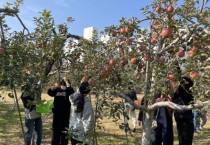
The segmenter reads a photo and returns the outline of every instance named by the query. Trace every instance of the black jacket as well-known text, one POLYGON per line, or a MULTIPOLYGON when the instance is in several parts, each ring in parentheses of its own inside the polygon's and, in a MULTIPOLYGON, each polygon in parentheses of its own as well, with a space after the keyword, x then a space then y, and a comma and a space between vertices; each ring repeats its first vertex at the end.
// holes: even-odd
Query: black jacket
MULTIPOLYGON (((176 92, 174 93, 173 102, 179 105, 188 105, 193 103, 193 97, 192 93, 189 89, 185 88, 184 87, 180 85, 176 92)), ((175 119, 176 121, 183 120, 193 120, 193 117, 192 110, 188 110, 186 111, 175 111, 174 113, 175 119)))
POLYGON ((48 92, 47 92, 49 96, 54 97, 54 100, 53 105, 54 105, 53 109, 53 113, 69 113, 70 111, 70 107, 71 107, 70 105, 69 96, 74 93, 74 92, 73 88, 69 87, 67 87, 66 90, 62 90, 61 88, 51 89, 52 88, 48 89, 48 92))
POLYGON ((36 98, 32 95, 31 95, 28 93, 24 91, 21 95, 21 97, 23 104, 24 108, 29 109, 31 112, 36 106, 35 105, 31 105, 30 102, 30 101, 34 101, 35 99, 36 98))

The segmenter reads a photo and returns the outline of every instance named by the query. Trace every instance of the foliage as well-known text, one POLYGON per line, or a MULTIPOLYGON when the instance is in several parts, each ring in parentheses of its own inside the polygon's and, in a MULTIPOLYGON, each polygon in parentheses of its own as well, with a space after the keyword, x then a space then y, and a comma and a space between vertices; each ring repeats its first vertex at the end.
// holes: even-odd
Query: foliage
MULTIPOLYGON (((51 84, 56 81, 60 81, 61 77, 66 76, 71 79, 72 86, 78 86, 82 77, 89 82, 96 97, 96 121, 100 128, 100 120, 106 115, 112 116, 116 122, 120 119, 120 115, 124 113, 122 104, 123 100, 119 102, 115 102, 115 96, 110 95, 112 90, 125 93, 129 91, 128 83, 132 83, 132 88, 141 93, 143 89, 148 105, 154 104, 154 95, 159 89, 165 94, 172 94, 171 82, 178 81, 183 76, 187 76, 194 80, 194 85, 192 89, 195 98, 201 101, 209 99, 210 94, 209 87, 210 68, 209 28, 210 12, 207 6, 208 0, 199 1, 191 0, 182 1, 178 0, 155 0, 151 4, 142 9, 145 19, 141 20, 134 17, 127 19, 123 18, 119 21, 119 25, 106 27, 104 31, 100 33, 98 38, 99 32, 95 31, 91 40, 87 40, 68 33, 68 24, 75 20, 71 17, 68 18, 66 23, 55 26, 51 12, 45 9, 41 12, 41 16, 33 18, 36 26, 31 34, 22 23, 23 28, 23 32, 12 32, 5 20, 5 16, 16 16, 22 22, 18 16, 18 8, 22 1, 18 0, 13 5, 9 3, 6 6, 5 12, 1 15, 1 40, 0 67, 0 74, 1 86, 13 87, 23 85, 22 89, 28 84, 32 84, 32 91, 36 90, 37 84, 41 86, 41 90, 37 90, 40 94, 43 85, 51 84), (146 30, 140 27, 141 23, 147 21, 149 25, 146 30), (10 10, 11 6, 16 11, 10 10), (100 40, 103 36, 103 41, 100 40)), ((123 123, 120 127, 124 128, 123 123)))

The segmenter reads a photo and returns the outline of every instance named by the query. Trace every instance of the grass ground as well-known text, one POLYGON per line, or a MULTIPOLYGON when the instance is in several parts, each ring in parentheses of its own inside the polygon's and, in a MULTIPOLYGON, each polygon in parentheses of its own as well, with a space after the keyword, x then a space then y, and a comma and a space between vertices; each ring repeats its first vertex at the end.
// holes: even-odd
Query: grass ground
MULTIPOLYGON (((14 106, 14 99, 6 97, 5 101, 0 100, 0 145, 22 145, 23 143, 23 134, 21 128, 20 121, 17 109, 18 108, 14 106)), ((126 145, 126 139, 125 132, 120 129, 119 130, 119 125, 122 121, 117 124, 110 119, 106 118, 104 118, 101 122, 105 130, 97 130, 98 136, 98 144, 101 145, 126 145)), ((210 143, 210 121, 208 121, 204 128, 205 128, 203 131, 194 135, 194 141, 193 145, 209 145, 210 143)), ((43 133, 43 138, 42 145, 49 145, 50 143, 51 127, 52 118, 52 114, 48 115, 44 115, 43 118, 43 133)), ((141 138, 142 130, 141 126, 137 125, 137 129, 136 133, 128 134, 128 144, 131 145, 140 145, 141 143, 141 138)), ((175 141, 174 145, 178 145, 176 127, 174 123, 174 133, 175 141)), ((19 100, 20 107, 21 109, 21 117, 24 123, 24 114, 22 104, 23 103, 19 100)), ((51 100, 53 98, 48 97, 45 93, 42 97, 47 100, 51 100)), ((131 122, 128 123, 131 125, 131 122)), ((136 111, 137 115, 138 111, 136 111)))

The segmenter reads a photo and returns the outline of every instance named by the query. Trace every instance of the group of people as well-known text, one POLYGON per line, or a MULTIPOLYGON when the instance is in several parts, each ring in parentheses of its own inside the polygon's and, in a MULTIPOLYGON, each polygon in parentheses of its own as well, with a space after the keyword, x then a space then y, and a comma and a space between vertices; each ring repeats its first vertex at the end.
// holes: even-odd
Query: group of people
MULTIPOLYGON (((80 85, 78 90, 75 92, 71 85, 69 80, 65 77, 61 82, 57 83, 51 88, 48 89, 48 95, 54 97, 53 117, 52 128, 52 145, 67 145, 69 140, 67 137, 66 131, 70 132, 71 136, 70 140, 72 145, 76 145, 78 143, 82 143, 89 144, 92 126, 94 121, 93 110, 91 103, 87 95, 90 91, 90 87, 88 81, 82 81, 80 85)), ((178 133, 179 145, 192 145, 194 131, 197 129, 197 124, 196 120, 199 114, 194 111, 194 115, 192 110, 180 111, 174 111, 165 107, 161 107, 156 110, 154 114, 154 118, 157 123, 157 127, 153 129, 152 134, 152 145, 173 145, 174 140, 173 131, 173 121, 172 117, 173 111, 175 119, 178 133)), ((171 101, 179 105, 186 105, 193 104, 194 98, 190 89, 193 85, 193 81, 187 77, 182 77, 180 83, 176 83, 172 82, 173 93, 170 97, 170 95, 161 94, 161 92, 156 93, 155 97, 157 102, 164 101, 171 101)), ((33 131, 34 129, 36 133, 36 145, 40 145, 42 138, 42 121, 40 117, 34 119, 28 118, 28 113, 35 109, 36 105, 28 105, 28 101, 34 101, 34 96, 26 91, 31 89, 27 87, 23 93, 22 92, 21 99, 22 99, 26 114, 25 124, 27 129, 25 137, 25 144, 30 145, 33 131)), ((129 102, 125 102, 125 112, 131 116, 133 123, 133 132, 137 131, 136 130, 136 118, 135 109, 129 102)), ((132 88, 130 83, 128 86, 129 92, 125 94, 129 96, 132 101, 136 101, 137 97, 136 93, 132 88)), ((138 118, 139 122, 144 122, 144 118, 143 111, 140 111, 138 118)), ((200 127, 202 127, 207 122, 204 120, 200 127)), ((143 97, 141 104, 142 105, 145 103, 144 98, 143 97)), ((129 118, 125 117, 125 123, 128 123, 128 119, 129 118)))
MULTIPOLYGON (((154 119, 158 125, 154 128, 152 128, 152 145, 173 145, 174 140, 173 127, 173 123, 172 114, 174 113, 178 134, 179 145, 192 145, 194 132, 198 130, 198 127, 202 128, 205 124, 207 119, 206 120, 206 115, 207 114, 196 111, 193 112, 192 110, 178 111, 177 110, 173 111, 172 109, 164 107, 159 107, 154 113, 154 119), (199 124, 199 117, 202 117, 202 123, 199 124)), ((171 95, 161 94, 161 92, 157 92, 154 97, 156 98, 156 102, 165 101, 170 101, 175 103, 179 105, 189 105, 194 103, 194 98, 190 89, 193 85, 193 81, 189 78, 187 77, 182 77, 180 82, 171 82, 170 87, 172 88, 173 92, 171 95)), ((144 115, 143 111, 140 110, 138 119, 140 126, 144 121, 144 115)), ((132 97, 132 94, 126 96, 130 97, 131 100, 135 101, 137 97, 132 97)), ((142 107, 143 106, 145 101, 146 101, 143 96, 141 103, 142 107)), ((135 116, 131 114, 132 121, 133 120, 135 120, 135 116)), ((135 126, 135 122, 133 122, 134 128, 135 126)))
MULTIPOLYGON (((78 91, 74 91, 69 80, 65 76, 62 81, 54 84, 54 86, 48 89, 47 94, 52 97, 54 97, 53 107, 52 112, 53 112, 52 129, 52 138, 51 145, 68 145, 68 140, 69 140, 68 136, 70 135, 71 145, 75 145, 79 143, 83 143, 86 145, 90 144, 90 137, 92 130, 94 122, 93 108, 89 99, 86 95, 90 93, 90 87, 88 81, 81 81, 78 91)), ((30 145, 32 140, 33 130, 36 134, 35 137, 35 145, 41 145, 42 135, 42 120, 40 115, 36 118, 29 118, 29 112, 36 109, 36 105, 32 105, 27 102, 34 101, 35 96, 27 91, 31 88, 28 88, 23 91, 21 97, 25 110, 25 124, 27 130, 25 136, 25 145, 30 145)))

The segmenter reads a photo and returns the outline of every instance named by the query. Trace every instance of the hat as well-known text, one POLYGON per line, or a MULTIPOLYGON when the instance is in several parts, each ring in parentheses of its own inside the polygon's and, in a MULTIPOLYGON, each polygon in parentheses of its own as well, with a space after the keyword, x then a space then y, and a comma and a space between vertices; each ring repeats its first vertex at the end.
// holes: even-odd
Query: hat
POLYGON ((89 83, 87 82, 82 82, 80 85, 79 90, 81 94, 88 94, 90 92, 89 83))

